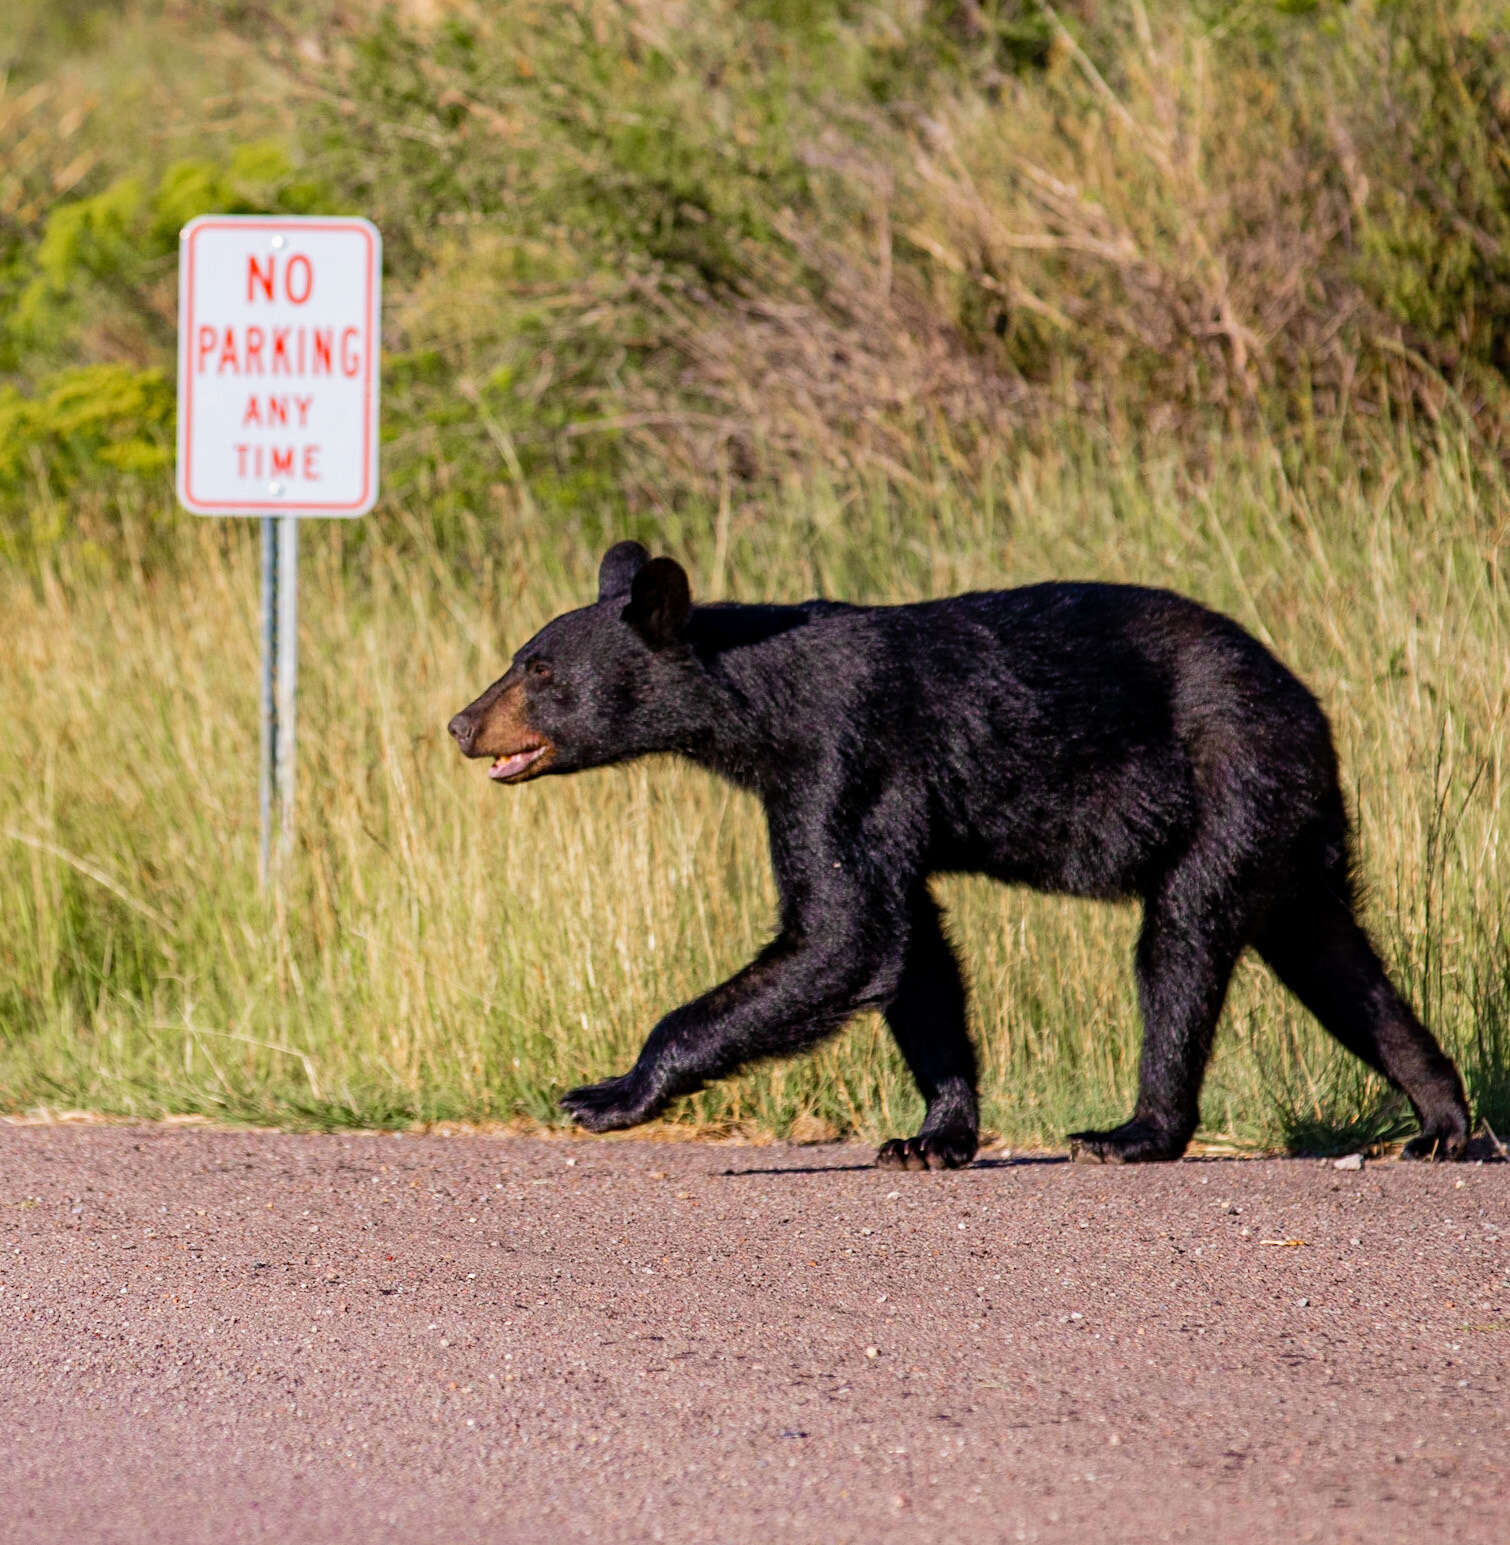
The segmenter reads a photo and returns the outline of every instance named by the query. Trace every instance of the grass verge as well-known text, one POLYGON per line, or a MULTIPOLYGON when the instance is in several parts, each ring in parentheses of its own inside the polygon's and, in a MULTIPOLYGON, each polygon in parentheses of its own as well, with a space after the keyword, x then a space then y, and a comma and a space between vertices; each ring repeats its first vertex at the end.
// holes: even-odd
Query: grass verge
MULTIPOLYGON (((278 896, 258 895, 256 869, 256 545, 250 522, 184 523, 177 566, 133 566, 130 511, 119 564, 85 547, 62 549, 31 575, 0 574, 9 667, 0 690, 0 1109, 50 1107, 323 1126, 529 1119, 550 1123, 562 1088, 625 1067, 658 1015, 737 966, 762 940, 774 913, 761 824, 750 800, 666 760, 500 792, 453 754, 443 725, 545 618, 591 595, 600 532, 470 516, 441 545, 398 509, 361 537, 337 521, 310 526, 304 545, 299 846, 278 896)), ((1369 919, 1397 978, 1462 1065, 1481 1114, 1510 1128, 1510 911, 1501 817, 1506 784, 1510 595, 1502 566, 1510 493, 1446 440, 1427 458, 1408 434, 1299 471, 1266 441, 1210 445, 1196 476, 1188 448, 1135 455, 1084 430, 1067 429, 1056 447, 901 492, 889 481, 829 492, 820 474, 638 531, 686 560, 699 593, 750 599, 823 593, 881 602, 1052 577, 1104 577, 1174 586, 1234 614, 1303 674, 1332 713, 1371 888, 1369 919)), ((1133 1091, 1139 1034, 1129 966, 1137 914, 951 878, 938 885, 973 981, 986 1125, 1014 1142, 1056 1143, 1067 1127, 1125 1116, 1133 1091)), ((1206 1141, 1317 1149, 1394 1136, 1404 1117, 1377 1080, 1328 1041, 1255 963, 1235 978, 1206 1095, 1206 1141)), ((869 1139, 910 1129, 921 1108, 878 1020, 865 1016, 811 1058, 756 1069, 678 1105, 672 1121, 784 1135, 801 1119, 869 1139)))

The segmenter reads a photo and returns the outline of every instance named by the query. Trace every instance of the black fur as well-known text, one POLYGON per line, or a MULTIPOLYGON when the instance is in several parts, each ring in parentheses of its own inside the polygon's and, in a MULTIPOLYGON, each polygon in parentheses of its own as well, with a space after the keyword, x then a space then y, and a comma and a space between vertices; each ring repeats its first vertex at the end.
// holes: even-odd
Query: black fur
POLYGON ((506 757, 521 744, 548 748, 512 780, 615 763, 652 752, 676 752, 760 795, 781 905, 779 934, 734 977, 661 1020, 629 1073, 568 1093, 562 1104, 591 1131, 634 1126, 676 1098, 753 1060, 807 1049, 865 1007, 882 1011, 928 1104, 920 1133, 885 1144, 878 1162, 914 1167, 968 1164, 977 1147, 976 1060, 967 1031, 965 982, 927 883, 934 872, 974 872, 1048 891, 1144 903, 1136 966, 1144 1027, 1137 1109, 1122 1127, 1072 1136, 1077 1158, 1113 1162, 1177 1158, 1196 1129, 1200 1085, 1231 972, 1242 949, 1253 946, 1331 1033, 1408 1095, 1422 1127, 1410 1155, 1460 1157, 1469 1122, 1459 1074, 1390 983, 1355 913, 1347 823, 1328 723, 1313 696, 1259 643, 1230 620, 1171 593, 1116 585, 1056 583, 887 608, 834 604, 693 606, 682 568, 624 542, 604 557, 598 604, 556 618, 520 650, 507 675, 451 723, 465 752, 506 757))

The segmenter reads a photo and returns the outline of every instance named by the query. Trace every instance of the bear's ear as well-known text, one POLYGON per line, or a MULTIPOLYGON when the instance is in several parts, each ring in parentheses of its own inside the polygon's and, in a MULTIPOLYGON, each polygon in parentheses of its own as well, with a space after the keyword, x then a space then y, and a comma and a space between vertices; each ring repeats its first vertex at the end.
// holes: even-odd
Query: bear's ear
POLYGON ((629 602, 622 614, 623 620, 635 629, 651 648, 659 649, 674 642, 680 635, 691 608, 690 586, 685 570, 671 558, 659 557, 649 561, 634 575, 629 602))
POLYGON ((643 545, 633 540, 618 542, 607 551, 601 562, 599 572, 599 601, 628 597, 635 575, 649 561, 649 553, 643 545))

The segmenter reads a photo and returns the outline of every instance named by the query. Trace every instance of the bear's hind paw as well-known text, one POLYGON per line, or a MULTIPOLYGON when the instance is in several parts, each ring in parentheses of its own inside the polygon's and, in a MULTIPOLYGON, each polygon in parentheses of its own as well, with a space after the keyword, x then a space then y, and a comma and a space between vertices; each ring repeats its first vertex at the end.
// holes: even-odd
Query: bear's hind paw
POLYGON ((1189 1138, 1159 1128, 1135 1118, 1118 1127, 1105 1131, 1083 1131, 1069 1134, 1070 1157, 1075 1163, 1119 1164, 1176 1160, 1183 1154, 1189 1138))
POLYGON ((1468 1157, 1468 1135, 1465 1124, 1452 1123, 1445 1126, 1435 1124, 1425 1129, 1405 1144, 1400 1155, 1402 1159, 1421 1161, 1460 1161, 1468 1157))

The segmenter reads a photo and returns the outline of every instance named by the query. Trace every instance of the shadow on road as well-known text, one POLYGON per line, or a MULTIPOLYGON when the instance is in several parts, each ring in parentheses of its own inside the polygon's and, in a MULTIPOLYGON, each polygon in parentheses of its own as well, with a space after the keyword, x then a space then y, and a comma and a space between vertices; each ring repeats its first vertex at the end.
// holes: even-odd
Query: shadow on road
MULTIPOLYGON (((872 1163, 849 1163, 845 1164, 782 1165, 725 1169, 717 1173, 725 1177, 787 1175, 813 1175, 870 1172, 878 1167, 872 1163)), ((1035 1155, 1015 1157, 993 1157, 979 1158, 965 1168, 977 1170, 1040 1166, 1066 1165, 1070 1162, 1066 1155, 1035 1155)), ((890 1174, 917 1173, 928 1173, 923 1171, 890 1170, 890 1174)))

